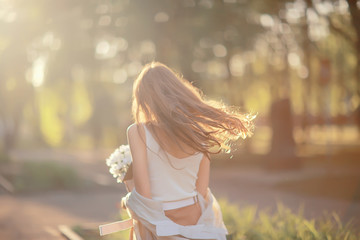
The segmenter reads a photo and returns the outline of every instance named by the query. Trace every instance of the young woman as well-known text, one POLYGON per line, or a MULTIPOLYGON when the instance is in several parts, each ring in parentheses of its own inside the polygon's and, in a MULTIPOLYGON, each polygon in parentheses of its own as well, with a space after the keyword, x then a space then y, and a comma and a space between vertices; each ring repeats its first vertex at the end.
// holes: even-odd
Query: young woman
POLYGON ((221 211, 215 198, 208 187, 210 171, 210 154, 230 149, 229 142, 252 135, 254 115, 243 115, 219 103, 205 101, 200 91, 190 83, 176 74, 169 67, 157 62, 152 62, 144 67, 133 86, 133 94, 132 111, 135 123, 128 127, 128 140, 132 157, 132 168, 134 188, 129 187, 131 192, 122 200, 134 220, 134 236, 138 239, 226 239, 227 231, 222 219, 221 211))

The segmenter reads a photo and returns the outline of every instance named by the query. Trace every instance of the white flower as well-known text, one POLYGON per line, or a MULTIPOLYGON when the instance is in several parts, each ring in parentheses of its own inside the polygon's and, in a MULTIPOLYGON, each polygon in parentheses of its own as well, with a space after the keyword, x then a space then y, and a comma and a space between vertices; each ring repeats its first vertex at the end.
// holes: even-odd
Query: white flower
POLYGON ((118 183, 121 183, 123 180, 130 165, 132 161, 129 145, 121 145, 119 148, 115 149, 115 150, 106 161, 106 165, 110 167, 109 172, 114 176, 112 177, 116 178, 118 183))
POLYGON ((132 156, 125 156, 122 161, 123 161, 124 164, 130 164, 132 160, 131 157, 132 156))

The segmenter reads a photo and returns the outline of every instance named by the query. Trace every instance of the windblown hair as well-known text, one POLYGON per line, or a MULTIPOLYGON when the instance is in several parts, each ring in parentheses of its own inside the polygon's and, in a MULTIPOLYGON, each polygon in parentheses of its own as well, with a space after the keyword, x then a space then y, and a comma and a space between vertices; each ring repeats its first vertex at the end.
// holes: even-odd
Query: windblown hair
MULTIPOLYGON (((205 101, 200 90, 166 66, 158 62, 152 62, 145 66, 134 83, 133 88, 132 111, 133 116, 136 123, 146 123, 150 128, 150 132, 155 133, 154 128, 158 127, 163 130, 168 137, 178 143, 183 143, 195 150, 206 154, 215 153, 222 151, 230 151, 230 142, 241 138, 245 138, 252 135, 254 127, 253 120, 256 116, 251 114, 241 114, 233 108, 214 101, 205 101)), ((165 144, 157 139, 162 148, 165 144)))

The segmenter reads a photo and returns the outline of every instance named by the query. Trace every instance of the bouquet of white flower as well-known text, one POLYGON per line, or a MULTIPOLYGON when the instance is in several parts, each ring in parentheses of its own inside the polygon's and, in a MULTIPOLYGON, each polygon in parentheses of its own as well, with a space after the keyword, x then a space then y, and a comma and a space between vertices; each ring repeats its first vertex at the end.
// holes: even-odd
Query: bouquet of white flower
POLYGON ((122 183, 132 161, 129 145, 122 145, 116 149, 115 150, 106 161, 106 165, 110 167, 109 172, 114 176, 112 177, 116 178, 118 183, 122 183))

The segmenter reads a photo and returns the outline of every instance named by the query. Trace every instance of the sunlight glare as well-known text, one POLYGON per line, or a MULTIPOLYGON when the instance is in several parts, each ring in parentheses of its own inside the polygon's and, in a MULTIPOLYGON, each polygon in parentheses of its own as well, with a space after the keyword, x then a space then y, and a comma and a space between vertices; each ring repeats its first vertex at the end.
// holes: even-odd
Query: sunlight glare
POLYGON ((32 76, 32 85, 35 87, 39 87, 43 84, 44 80, 44 75, 46 63, 46 58, 42 56, 42 57, 37 58, 33 63, 32 76))
POLYGON ((17 17, 17 13, 15 12, 9 12, 5 17, 5 22, 10 23, 15 21, 17 17))
POLYGON ((243 76, 245 71, 245 63, 241 55, 239 54, 235 54, 230 60, 230 67, 231 75, 236 76, 243 76))
POLYGON ((215 44, 217 45, 213 46, 213 52, 216 57, 225 57, 227 54, 227 50, 225 46, 221 44, 215 44))
POLYGON ((348 14, 348 4, 346 0, 339 0, 335 2, 334 5, 335 10, 341 14, 348 14))
POLYGON ((288 63, 289 63, 291 67, 296 68, 298 68, 300 66, 301 62, 300 58, 298 54, 294 52, 292 52, 288 54, 288 63))
POLYGON ((118 51, 118 42, 120 41, 113 40, 110 42, 107 40, 101 40, 96 46, 96 57, 99 59, 106 59, 115 57, 118 51))
POLYGON ((318 12, 322 15, 327 15, 331 13, 334 9, 333 4, 327 1, 323 1, 325 2, 318 2, 314 4, 315 7, 318 12))
POLYGON ((118 50, 120 51, 124 51, 128 49, 128 41, 127 43, 126 39, 122 38, 117 38, 117 42, 118 50))
POLYGON ((96 53, 100 55, 104 55, 108 53, 110 49, 110 44, 106 41, 101 41, 97 44, 96 49, 96 53))
POLYGON ((212 0, 201 0, 198 2, 198 6, 199 5, 206 8, 212 8, 214 4, 214 1, 212 0))
POLYGON ((227 67, 223 62, 212 60, 214 61, 209 61, 207 67, 207 71, 210 76, 216 79, 226 79, 229 75, 227 68, 227 67))
POLYGON ((267 27, 270 28, 274 26, 274 21, 272 17, 268 14, 262 14, 260 17, 260 22, 263 27, 267 27))
POLYGON ((111 21, 111 17, 107 15, 100 17, 98 24, 100 26, 106 26, 110 25, 111 21))
POLYGON ((137 61, 132 61, 134 62, 129 63, 127 69, 128 75, 130 76, 134 76, 138 74, 142 68, 143 67, 141 63, 137 61))
POLYGON ((154 17, 154 21, 160 23, 167 22, 169 19, 169 15, 165 12, 158 12, 154 17))
POLYGON ((290 24, 294 24, 299 23, 301 16, 301 14, 299 10, 295 8, 291 8, 286 11, 286 19, 290 24))
POLYGON ((148 54, 150 55, 155 54, 156 50, 156 48, 154 42, 150 40, 145 40, 143 41, 142 41, 140 46, 140 50, 142 53, 143 54, 148 54))
POLYGON ((121 69, 116 69, 113 74, 113 82, 119 84, 120 84, 124 83, 127 79, 128 75, 126 71, 127 70, 121 69))

